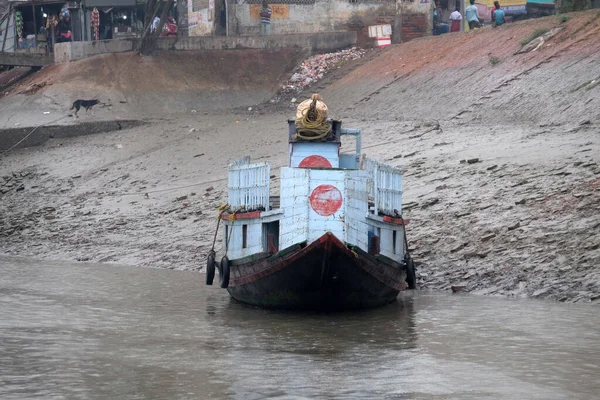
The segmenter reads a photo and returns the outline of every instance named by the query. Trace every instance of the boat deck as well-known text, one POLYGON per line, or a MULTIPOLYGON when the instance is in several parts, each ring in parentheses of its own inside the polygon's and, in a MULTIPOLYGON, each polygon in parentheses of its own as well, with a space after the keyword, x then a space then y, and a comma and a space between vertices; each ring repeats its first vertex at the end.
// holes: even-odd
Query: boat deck
MULTIPOLYGON (((270 210, 271 208, 271 210, 280 208, 280 196, 269 196, 270 210)), ((371 199, 370 198, 368 203, 370 210, 373 206, 374 208, 374 201, 371 199)))

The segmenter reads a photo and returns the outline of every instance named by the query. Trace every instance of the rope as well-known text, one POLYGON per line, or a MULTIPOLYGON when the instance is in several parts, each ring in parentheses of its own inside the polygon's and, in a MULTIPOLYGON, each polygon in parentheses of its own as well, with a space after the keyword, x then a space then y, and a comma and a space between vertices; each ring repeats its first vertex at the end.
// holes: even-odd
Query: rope
MULTIPOLYGON (((218 209, 219 213, 217 219, 217 225, 213 239, 211 250, 214 252, 214 248, 216 243, 220 222, 224 213, 232 211, 229 204, 223 204, 218 209)), ((244 210, 244 207, 241 207, 240 209, 233 211, 231 215, 229 215, 228 219, 231 223, 231 227, 232 228, 235 221, 235 217, 237 213, 244 210)), ((228 236, 225 247, 225 257, 227 256, 229 244, 232 236, 232 234, 230 233, 228 236)), ((232 233, 233 229, 231 229, 232 233)))
POLYGON ((329 134, 330 128, 329 124, 326 124, 327 129, 326 131, 322 131, 318 129, 299 129, 296 134, 296 137, 306 141, 312 141, 319 140, 324 138, 329 134), (309 133, 312 135, 310 136, 306 136, 302 134, 304 133, 309 133))
POLYGON ((224 257, 226 257, 228 252, 229 243, 231 239, 233 231, 233 225, 235 221, 235 217, 236 213, 243 210, 243 207, 238 210, 234 211, 228 218, 231 223, 231 231, 229 235, 228 236, 225 249, 225 253, 224 257))
POLYGON ((8 149, 2 154, 6 155, 9 152, 15 148, 29 137, 40 127, 44 125, 56 122, 68 117, 69 116, 64 116, 59 118, 52 121, 37 125, 37 126, 18 142, 8 149))
POLYGON ((317 101, 322 101, 322 97, 318 94, 313 94, 310 106, 303 110, 301 118, 297 118, 296 121, 297 131, 296 136, 301 139, 306 141, 319 140, 325 138, 331 130, 331 125, 326 122, 327 118, 327 109, 317 107, 317 101))
POLYGON ((407 236, 406 229, 406 225, 404 219, 402 215, 400 215, 399 218, 401 221, 403 228, 403 233, 405 249, 405 258, 407 255, 410 259, 410 254, 409 252, 407 236))
POLYGON ((229 210, 229 206, 228 204, 224 204, 218 208, 219 214, 217 218, 218 220, 216 230, 214 236, 212 245, 211 249, 214 253, 214 247, 215 245, 218 232, 221 219, 223 214, 228 210, 229 210))

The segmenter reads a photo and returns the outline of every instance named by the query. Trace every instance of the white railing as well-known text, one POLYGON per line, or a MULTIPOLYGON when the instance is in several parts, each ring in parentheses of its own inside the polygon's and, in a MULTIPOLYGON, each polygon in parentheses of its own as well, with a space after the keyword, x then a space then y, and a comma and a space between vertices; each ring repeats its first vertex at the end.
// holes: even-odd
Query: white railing
POLYGON ((229 168, 235 167, 243 165, 248 165, 250 162, 250 156, 246 156, 238 160, 234 161, 229 164, 229 168))
POLYGON ((401 169, 382 163, 373 160, 365 157, 363 162, 362 169, 368 171, 370 177, 368 185, 369 196, 373 198, 376 211, 384 214, 393 216, 402 213, 402 173, 401 169))
POLYGON ((228 203, 233 210, 239 210, 243 208, 246 212, 260 209, 269 210, 270 182, 270 163, 263 163, 249 164, 250 158, 245 156, 245 158, 230 164, 228 174, 228 203))

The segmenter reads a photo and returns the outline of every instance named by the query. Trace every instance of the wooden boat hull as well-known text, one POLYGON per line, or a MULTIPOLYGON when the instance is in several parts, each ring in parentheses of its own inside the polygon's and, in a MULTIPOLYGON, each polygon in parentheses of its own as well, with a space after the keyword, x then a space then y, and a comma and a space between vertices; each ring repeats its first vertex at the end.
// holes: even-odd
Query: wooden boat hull
POLYGON ((231 261, 231 278, 227 290, 234 299, 259 307, 282 309, 322 310, 339 310, 373 308, 395 301, 400 291, 406 289, 406 267, 383 256, 373 256, 355 247, 348 247, 331 233, 327 233, 308 246, 299 244, 274 254, 264 253, 241 259, 231 261))

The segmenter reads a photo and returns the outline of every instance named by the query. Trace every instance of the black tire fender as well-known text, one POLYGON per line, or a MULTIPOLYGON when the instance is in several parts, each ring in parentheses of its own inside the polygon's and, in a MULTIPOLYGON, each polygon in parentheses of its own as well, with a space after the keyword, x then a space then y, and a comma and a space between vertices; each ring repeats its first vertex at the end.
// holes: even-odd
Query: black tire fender
POLYGON ((215 254, 214 250, 211 250, 208 255, 207 257, 206 278, 206 284, 208 285, 212 285, 213 283, 214 278, 215 274, 215 254))
POLYGON ((408 284, 408 288, 412 290, 416 289, 416 271, 413 259, 411 257, 407 257, 405 260, 406 270, 406 283, 408 284))
POLYGON ((227 288, 229 284, 230 276, 230 262, 227 256, 224 256, 221 260, 219 271, 220 283, 221 288, 227 288))

